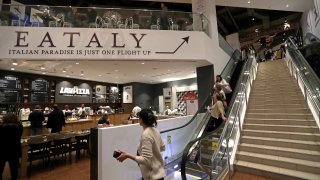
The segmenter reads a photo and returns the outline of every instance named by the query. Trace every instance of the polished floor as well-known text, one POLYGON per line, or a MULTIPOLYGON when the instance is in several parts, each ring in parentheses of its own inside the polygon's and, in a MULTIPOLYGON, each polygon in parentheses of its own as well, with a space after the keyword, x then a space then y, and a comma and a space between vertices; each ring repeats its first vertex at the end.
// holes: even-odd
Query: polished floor
MULTIPOLYGON (((51 169, 41 167, 41 163, 37 166, 34 167, 35 170, 29 178, 21 178, 18 180, 90 180, 90 159, 88 158, 82 158, 76 162, 68 163, 61 162, 58 164, 56 164, 54 168, 49 168, 51 169)), ((232 180, 270 180, 272 179, 257 176, 249 174, 238 172, 237 172, 233 175, 232 180)), ((6 164, 3 175, 3 180, 10 180, 10 174, 8 164, 6 164)), ((193 179, 192 177, 188 177, 189 180, 189 178, 193 179)), ((224 178, 227 180, 228 178, 229 177, 224 178)))

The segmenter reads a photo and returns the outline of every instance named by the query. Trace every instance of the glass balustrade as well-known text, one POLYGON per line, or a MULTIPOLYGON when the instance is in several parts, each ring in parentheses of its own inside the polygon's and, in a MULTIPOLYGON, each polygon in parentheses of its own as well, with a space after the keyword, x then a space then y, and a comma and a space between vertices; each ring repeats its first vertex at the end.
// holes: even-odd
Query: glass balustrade
POLYGON ((82 7, 51 6, 43 5, 15 5, 3 4, 0 13, 0 25, 5 26, 53 27, 78 28, 108 28, 131 29, 171 30, 180 31, 201 31, 208 32, 209 22, 206 17, 200 14, 186 12, 139 9, 122 9, 118 8, 82 7))

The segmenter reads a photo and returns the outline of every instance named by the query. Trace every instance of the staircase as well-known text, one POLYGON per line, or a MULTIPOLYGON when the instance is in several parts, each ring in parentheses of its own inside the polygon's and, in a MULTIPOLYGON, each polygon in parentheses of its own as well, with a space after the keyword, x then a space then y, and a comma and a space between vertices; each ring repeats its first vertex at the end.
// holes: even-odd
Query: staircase
POLYGON ((244 122, 241 139, 236 156, 235 170, 242 172, 249 173, 274 179, 315 179, 320 180, 320 136, 319 129, 310 111, 307 106, 303 96, 294 77, 291 77, 288 68, 283 60, 277 60, 259 64, 257 77, 253 84, 248 106, 244 122))

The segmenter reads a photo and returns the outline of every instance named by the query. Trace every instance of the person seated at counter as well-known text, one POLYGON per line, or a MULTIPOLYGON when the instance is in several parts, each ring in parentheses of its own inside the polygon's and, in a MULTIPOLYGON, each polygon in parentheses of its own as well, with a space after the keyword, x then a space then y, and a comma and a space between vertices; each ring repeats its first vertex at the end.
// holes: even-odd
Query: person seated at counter
POLYGON ((98 120, 98 124, 101 124, 105 127, 109 127, 110 126, 110 122, 108 116, 108 114, 103 114, 101 118, 98 120))

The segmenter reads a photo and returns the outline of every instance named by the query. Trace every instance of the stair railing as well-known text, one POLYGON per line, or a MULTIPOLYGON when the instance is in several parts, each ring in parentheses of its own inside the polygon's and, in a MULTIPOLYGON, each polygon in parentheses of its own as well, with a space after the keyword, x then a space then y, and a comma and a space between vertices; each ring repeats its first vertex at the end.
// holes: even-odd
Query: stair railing
POLYGON ((318 127, 319 129, 320 127, 320 81, 318 77, 313 70, 309 64, 305 59, 301 53, 297 48, 296 44, 294 42, 290 37, 286 42, 287 50, 285 59, 291 75, 294 76, 304 96, 306 103, 309 107, 317 123, 318 127))

